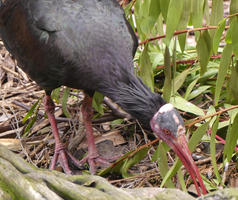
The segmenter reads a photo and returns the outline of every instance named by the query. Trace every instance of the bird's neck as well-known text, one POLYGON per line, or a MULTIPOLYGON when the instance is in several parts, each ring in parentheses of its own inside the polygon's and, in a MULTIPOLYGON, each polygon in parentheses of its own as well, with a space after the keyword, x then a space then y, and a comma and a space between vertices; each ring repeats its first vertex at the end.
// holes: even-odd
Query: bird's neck
POLYGON ((107 87, 104 87, 104 91, 101 91, 104 95, 110 98, 132 116, 135 118, 146 127, 150 127, 149 126, 150 121, 154 115, 159 109, 160 107, 166 103, 159 94, 153 93, 141 80, 141 79, 131 74, 128 78, 127 80, 115 82, 116 83, 111 83, 111 85, 107 87))

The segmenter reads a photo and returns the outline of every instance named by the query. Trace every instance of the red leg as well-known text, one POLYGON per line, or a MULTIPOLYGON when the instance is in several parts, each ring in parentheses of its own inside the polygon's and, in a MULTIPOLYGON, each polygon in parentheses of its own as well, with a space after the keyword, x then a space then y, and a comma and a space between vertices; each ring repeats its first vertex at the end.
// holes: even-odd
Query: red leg
MULTIPOLYGON (((71 153, 66 150, 60 139, 56 121, 54 114, 54 110, 55 106, 54 103, 49 95, 46 95, 45 99, 44 100, 45 111, 48 116, 49 121, 51 125, 55 141, 55 150, 53 158, 50 167, 51 170, 55 169, 56 164, 59 159, 61 165, 66 173, 68 174, 72 174, 72 172, 69 167, 68 162, 67 156, 72 160, 75 165, 76 166, 80 168, 81 167, 83 163, 88 162, 90 167, 90 172, 93 174, 97 173, 96 172, 96 163, 109 164, 109 162, 105 159, 100 157, 97 151, 94 139, 92 125, 91 120, 93 112, 92 109, 92 98, 87 95, 85 95, 85 97, 83 101, 82 108, 83 120, 85 125, 86 131, 86 135, 88 143, 88 155, 80 161, 73 157, 71 153)), ((115 158, 110 158, 107 160, 115 160, 115 158)))
MULTIPOLYGON (((108 164, 110 163, 106 160, 108 159, 103 158, 100 157, 96 148, 95 142, 93 134, 92 123, 91 121, 93 113, 92 106, 92 98, 86 94, 82 104, 82 112, 84 124, 85 124, 86 134, 88 145, 88 155, 80 161, 80 164, 82 164, 86 162, 87 161, 90 167, 90 170, 91 174, 95 174, 96 172, 96 163, 108 164)), ((112 160, 113 159, 109 159, 108 160, 112 160)))
POLYGON ((54 111, 55 107, 54 103, 49 95, 46 95, 44 101, 45 111, 48 116, 49 121, 51 125, 51 126, 55 141, 55 150, 53 158, 51 164, 50 168, 51 170, 55 169, 56 164, 58 160, 59 159, 64 170, 67 174, 71 174, 72 172, 69 167, 68 165, 68 161, 66 155, 65 148, 60 139, 56 121, 54 114, 54 111))
POLYGON ((69 167, 68 162, 67 155, 71 159, 76 166, 80 168, 81 166, 79 163, 79 161, 71 155, 71 153, 66 150, 60 139, 60 138, 55 117, 54 115, 54 111, 55 107, 54 103, 49 95, 46 95, 44 101, 45 111, 48 116, 49 121, 51 125, 51 126, 55 141, 55 150, 54 155, 51 162, 50 168, 51 170, 55 169, 57 161, 59 160, 60 164, 63 168, 66 174, 72 174, 72 172, 69 167))

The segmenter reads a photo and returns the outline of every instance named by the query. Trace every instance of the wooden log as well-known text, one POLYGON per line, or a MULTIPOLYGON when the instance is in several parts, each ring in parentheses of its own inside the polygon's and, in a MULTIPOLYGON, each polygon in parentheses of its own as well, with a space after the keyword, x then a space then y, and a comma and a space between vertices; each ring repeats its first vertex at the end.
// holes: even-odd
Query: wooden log
MULTIPOLYGON (((90 175, 67 175, 63 173, 55 171, 51 171, 43 169, 39 169, 31 165, 5 147, 0 144, 0 200, 7 200, 15 199, 20 200, 64 200, 155 200, 159 199, 174 200, 191 200, 195 199, 186 193, 176 189, 147 188, 125 189, 116 188, 109 183, 102 177, 90 175)), ((207 195, 199 199, 211 199, 211 197, 226 195, 223 197, 231 197, 238 198, 238 190, 226 189, 228 190, 220 190, 214 193, 207 195)))

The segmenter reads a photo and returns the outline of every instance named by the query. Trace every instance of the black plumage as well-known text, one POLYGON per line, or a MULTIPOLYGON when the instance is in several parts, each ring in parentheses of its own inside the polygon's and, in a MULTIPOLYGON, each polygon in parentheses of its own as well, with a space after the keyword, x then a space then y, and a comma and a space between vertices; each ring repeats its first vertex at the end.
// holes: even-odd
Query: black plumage
MULTIPOLYGON (((49 96, 52 90, 62 85, 79 89, 83 89, 86 95, 82 107, 88 142, 88 155, 83 161, 88 161, 91 168, 91 172, 95 172, 95 162, 104 162, 104 158, 100 158, 96 150, 92 132, 91 119, 92 112, 91 107, 92 102, 91 98, 95 90, 109 97, 126 111, 136 118, 144 125, 152 128, 156 135, 166 142, 181 156, 182 161, 196 167, 194 163, 190 158, 192 154, 185 148, 184 152, 178 152, 182 144, 186 143, 185 136, 182 141, 180 135, 184 135, 184 125, 181 117, 171 104, 167 104, 158 94, 151 92, 149 88, 139 78, 134 75, 133 64, 133 58, 138 44, 137 39, 131 27, 125 18, 123 10, 115 0, 6 0, 1 3, 0 12, 0 34, 6 47, 16 59, 20 67, 35 81, 46 91, 45 106, 52 127, 56 142, 55 153, 52 163, 53 169, 59 156, 66 172, 71 173, 67 161, 67 155, 71 156, 76 165, 83 163, 78 163, 64 147, 60 141, 55 119, 53 113, 54 109, 54 105, 49 96), (169 117, 171 122, 162 126, 161 122, 165 121, 169 117)), ((199 194, 198 185, 194 177, 193 173, 195 173, 204 193, 206 193, 198 171, 188 171, 192 173, 199 194)))
POLYGON ((5 44, 10 52, 15 56, 23 70, 27 72, 40 86, 47 90, 51 90, 61 85, 66 85, 74 88, 78 88, 91 91, 99 89, 103 74, 105 82, 120 81, 125 81, 125 77, 121 75, 120 70, 123 69, 127 72, 133 73, 133 66, 132 59, 137 47, 137 41, 133 32, 124 17, 124 13, 115 1, 107 0, 98 1, 94 0, 69 1, 63 0, 7 0, 6 6, 2 5, 1 22, 5 25, 1 27, 1 34, 5 44), (89 80, 94 80, 94 84, 88 84, 89 80))
POLYGON ((133 59, 138 43, 135 34, 125 18, 124 13, 117 2, 113 0, 104 0, 100 1, 96 0, 83 0, 79 1, 53 0, 8 0, 6 4, 2 6, 1 18, 0 19, 2 24, 0 32, 7 48, 15 57, 25 72, 43 88, 45 89, 48 94, 54 89, 62 85, 83 90, 91 96, 96 90, 109 97, 142 123, 149 127, 149 121, 153 115, 165 102, 159 95, 151 92, 138 77, 135 77, 133 70, 133 59))

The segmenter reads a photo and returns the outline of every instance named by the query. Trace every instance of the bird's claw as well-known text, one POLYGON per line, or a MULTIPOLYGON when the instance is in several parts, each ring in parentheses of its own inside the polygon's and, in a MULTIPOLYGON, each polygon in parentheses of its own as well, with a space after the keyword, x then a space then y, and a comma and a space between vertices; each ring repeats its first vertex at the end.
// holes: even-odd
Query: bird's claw
POLYGON ((57 167, 56 166, 57 161, 59 161, 61 166, 67 175, 68 174, 73 174, 72 170, 70 170, 67 157, 68 157, 71 159, 75 166, 81 169, 83 165, 87 162, 89 164, 90 168, 89 170, 91 174, 96 174, 96 166, 99 165, 108 166, 112 163, 110 163, 118 158, 118 156, 109 158, 105 158, 101 157, 98 153, 89 154, 79 161, 66 149, 64 145, 60 144, 55 147, 55 152, 51 162, 50 169, 53 170, 57 167))
POLYGON ((59 144, 59 146, 58 144, 56 148, 55 146, 55 150, 54 155, 52 159, 51 166, 50 164, 50 169, 53 170, 57 167, 56 166, 57 161, 59 161, 61 166, 62 166, 62 167, 66 174, 72 174, 72 171, 70 170, 67 158, 67 155, 71 154, 65 149, 65 147, 61 144, 59 144))
POLYGON ((88 153, 88 155, 83 158, 83 159, 79 161, 79 163, 81 166, 85 163, 87 162, 89 164, 90 168, 89 170, 91 174, 96 174, 96 165, 98 164, 105 165, 109 166, 111 164, 110 161, 114 161, 116 159, 112 158, 104 158, 99 155, 100 154, 95 154, 89 155, 88 153))

